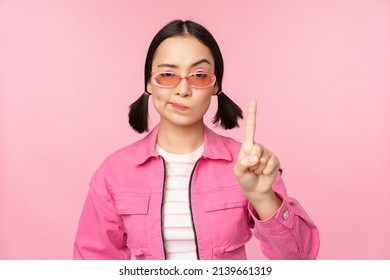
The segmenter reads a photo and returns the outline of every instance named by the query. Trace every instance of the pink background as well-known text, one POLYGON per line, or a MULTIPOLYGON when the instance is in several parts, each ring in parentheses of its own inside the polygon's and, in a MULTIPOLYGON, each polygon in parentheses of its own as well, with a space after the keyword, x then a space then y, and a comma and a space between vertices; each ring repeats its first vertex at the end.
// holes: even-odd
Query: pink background
MULTIPOLYGON (((322 243, 318 259, 390 259, 390 130, 390 1, 209 1, 94 1, 43 1, 1 0, 0 6, 0 259, 69 259, 80 213, 88 188, 89 179, 105 157, 114 151, 140 138, 127 124, 128 105, 143 92, 143 66, 147 48, 156 31, 171 19, 193 19, 203 24, 213 33, 221 47, 226 63, 224 91, 246 111, 250 99, 256 98, 259 103, 257 139, 280 157, 284 170, 284 179, 290 195, 298 199, 319 227, 322 243)), ((257 250, 257 240, 252 240, 248 249, 249 258, 264 258, 257 250)), ((242 128, 232 131, 217 131, 241 141, 243 132, 242 128)), ((211 126, 210 120, 216 109, 215 99, 205 122, 211 126)), ((152 125, 158 122, 156 115, 152 114, 152 125)))

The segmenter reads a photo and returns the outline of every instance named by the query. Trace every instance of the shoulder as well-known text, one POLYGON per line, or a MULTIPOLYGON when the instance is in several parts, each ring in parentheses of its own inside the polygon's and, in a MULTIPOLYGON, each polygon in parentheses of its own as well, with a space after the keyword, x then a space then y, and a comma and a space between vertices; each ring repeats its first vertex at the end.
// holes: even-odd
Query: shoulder
POLYGON ((135 142, 121 148, 113 152, 106 157, 102 162, 99 168, 99 170, 103 171, 103 170, 107 171, 120 168, 125 168, 130 166, 135 165, 137 155, 139 152, 141 146, 142 148, 143 139, 140 140, 135 142))
POLYGON ((218 134, 218 135, 222 140, 225 144, 228 149, 231 150, 239 150, 241 146, 241 142, 238 141, 230 137, 221 135, 218 134))
POLYGON ((207 127, 205 129, 205 137, 210 142, 215 144, 219 143, 223 143, 228 147, 232 148, 236 148, 241 146, 241 143, 230 137, 219 134, 211 129, 207 127))
POLYGON ((158 155, 156 151, 155 146, 159 126, 156 126, 153 130, 149 132, 146 136, 139 140, 116 151, 109 155, 103 162, 102 166, 108 165, 113 166, 123 165, 124 167, 129 166, 138 165, 144 163, 149 158, 158 155))
POLYGON ((225 136, 218 134, 210 129, 206 127, 205 134, 205 147, 204 156, 215 159, 225 159, 230 161, 235 160, 239 152, 241 145, 241 143, 230 137, 225 136))

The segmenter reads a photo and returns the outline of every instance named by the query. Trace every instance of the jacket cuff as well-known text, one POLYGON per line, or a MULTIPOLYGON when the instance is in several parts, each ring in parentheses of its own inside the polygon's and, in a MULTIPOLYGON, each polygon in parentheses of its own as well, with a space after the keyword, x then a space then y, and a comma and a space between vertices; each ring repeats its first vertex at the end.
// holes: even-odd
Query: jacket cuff
POLYGON ((275 192, 276 194, 282 202, 282 203, 278 210, 271 216, 264 220, 260 220, 259 216, 253 206, 248 202, 248 210, 250 214, 250 227, 252 228, 256 227, 266 231, 273 231, 277 230, 279 231, 281 227, 291 228, 293 224, 293 214, 291 210, 292 207, 288 201, 287 197, 283 197, 280 193, 275 192))

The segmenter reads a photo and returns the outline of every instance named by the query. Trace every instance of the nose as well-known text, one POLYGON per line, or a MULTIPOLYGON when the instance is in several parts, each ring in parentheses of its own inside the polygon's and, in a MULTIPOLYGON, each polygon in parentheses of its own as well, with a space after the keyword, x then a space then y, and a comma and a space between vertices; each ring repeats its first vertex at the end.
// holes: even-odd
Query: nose
POLYGON ((181 81, 177 87, 177 94, 182 96, 182 97, 191 95, 191 89, 188 82, 186 78, 182 78, 181 81))

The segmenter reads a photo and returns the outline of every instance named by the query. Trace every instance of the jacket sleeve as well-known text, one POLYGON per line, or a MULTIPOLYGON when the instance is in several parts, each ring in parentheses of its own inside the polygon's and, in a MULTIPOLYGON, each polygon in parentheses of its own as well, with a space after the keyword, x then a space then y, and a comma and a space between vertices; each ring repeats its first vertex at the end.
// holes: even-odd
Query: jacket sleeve
POLYGON ((87 259, 92 260, 115 259, 131 259, 130 251, 126 244, 126 236, 121 217, 117 214, 114 200, 110 192, 109 185, 104 176, 98 170, 94 175, 90 183, 89 191, 82 211, 74 244, 73 259, 87 259))
POLYGON ((254 231, 254 236, 260 240, 260 246, 261 250, 266 257, 270 259, 316 259, 318 252, 320 243, 318 230, 316 226, 303 209, 297 200, 287 196, 286 189, 280 174, 280 172, 273 186, 274 191, 282 201, 280 208, 272 216, 265 220, 260 220, 255 210, 251 204, 248 205, 250 216, 250 224, 254 231))

